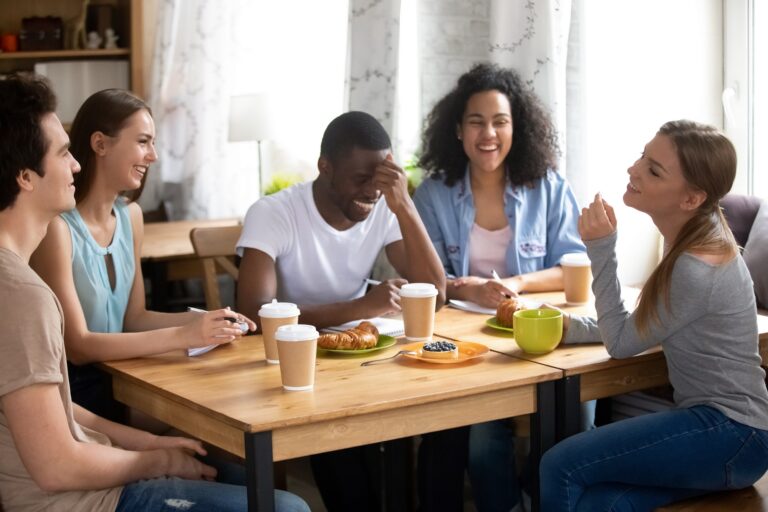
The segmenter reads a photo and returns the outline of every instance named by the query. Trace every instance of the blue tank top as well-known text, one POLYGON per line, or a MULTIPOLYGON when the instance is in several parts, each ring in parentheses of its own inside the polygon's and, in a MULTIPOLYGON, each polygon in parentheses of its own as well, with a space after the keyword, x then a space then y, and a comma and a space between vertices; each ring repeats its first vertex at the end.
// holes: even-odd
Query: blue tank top
POLYGON ((72 240, 72 260, 74 284, 90 332, 118 333, 123 331, 123 322, 135 274, 135 263, 132 230, 128 206, 123 198, 119 198, 114 203, 113 212, 116 218, 116 228, 111 243, 106 247, 101 247, 94 239, 76 208, 60 215, 69 226, 72 240), (115 273, 115 289, 111 287, 105 259, 106 255, 111 255, 115 273))

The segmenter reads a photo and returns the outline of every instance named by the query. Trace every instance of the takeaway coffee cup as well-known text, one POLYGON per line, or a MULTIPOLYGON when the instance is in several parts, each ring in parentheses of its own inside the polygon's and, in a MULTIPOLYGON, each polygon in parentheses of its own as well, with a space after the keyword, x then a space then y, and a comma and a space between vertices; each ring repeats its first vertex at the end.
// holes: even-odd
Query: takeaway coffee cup
POLYGON ((591 282, 591 265, 588 256, 584 253, 570 253, 564 255, 560 262, 563 272, 563 276, 565 295, 566 301, 568 305, 583 305, 589 301, 589 294, 591 282))
POLYGON ((300 311, 296 304, 285 302, 278 302, 273 299, 271 303, 263 304, 259 311, 259 315, 261 323, 267 363, 272 364, 279 364, 279 360, 277 347, 275 339, 275 332, 281 325, 297 324, 300 313, 300 311))
POLYGON ((279 356, 281 377, 284 390, 292 391, 309 390, 313 388, 314 384, 318 332, 314 326, 303 324, 291 324, 278 327, 275 333, 275 337, 279 356))
POLYGON ((399 291, 405 332, 405 337, 410 341, 431 341, 434 329, 434 320, 437 291, 436 287, 430 283, 410 283, 402 286, 399 291))

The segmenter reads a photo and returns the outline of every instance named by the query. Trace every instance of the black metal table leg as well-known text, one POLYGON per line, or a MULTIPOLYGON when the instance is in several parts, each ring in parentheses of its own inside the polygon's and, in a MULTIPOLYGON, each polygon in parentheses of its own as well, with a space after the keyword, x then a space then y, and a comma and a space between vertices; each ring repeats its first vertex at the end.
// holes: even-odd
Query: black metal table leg
POLYGON ((271 431, 253 433, 245 432, 245 459, 247 484, 248 512, 273 512, 275 509, 272 440, 271 431))
POLYGON ((573 375, 556 381, 555 385, 557 406, 556 411, 556 440, 559 441, 578 433, 581 427, 580 375, 573 375))
POLYGON ((531 416, 531 487, 532 510, 536 512, 540 511, 540 492, 539 469, 540 462, 544 453, 555 444, 555 421, 556 415, 555 386, 554 382, 545 382, 537 384, 537 412, 531 416))

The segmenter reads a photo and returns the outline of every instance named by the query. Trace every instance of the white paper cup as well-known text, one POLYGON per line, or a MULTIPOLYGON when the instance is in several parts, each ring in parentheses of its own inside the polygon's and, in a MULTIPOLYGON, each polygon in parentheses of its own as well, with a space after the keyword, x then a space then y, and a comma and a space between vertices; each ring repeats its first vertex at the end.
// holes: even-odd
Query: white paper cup
POLYGON ((318 331, 313 326, 304 324, 293 324, 278 327, 275 334, 280 363, 281 378, 284 389, 289 391, 312 390, 314 385, 318 331))
POLYGON ((436 298, 438 291, 432 283, 409 283, 402 286, 399 291, 403 317, 405 336, 409 341, 430 341, 433 335, 436 298))
POLYGON ((282 325, 297 324, 300 313, 300 311, 296 304, 285 302, 278 302, 274 299, 272 302, 262 305, 258 313, 260 318, 265 351, 265 355, 267 363, 272 364, 279 364, 279 357, 275 337, 276 330, 282 325))
POLYGON ((586 253, 568 253, 563 256, 560 262, 563 272, 563 279, 566 302, 569 305, 582 305, 589 302, 589 295, 592 278, 591 273, 591 263, 586 253))

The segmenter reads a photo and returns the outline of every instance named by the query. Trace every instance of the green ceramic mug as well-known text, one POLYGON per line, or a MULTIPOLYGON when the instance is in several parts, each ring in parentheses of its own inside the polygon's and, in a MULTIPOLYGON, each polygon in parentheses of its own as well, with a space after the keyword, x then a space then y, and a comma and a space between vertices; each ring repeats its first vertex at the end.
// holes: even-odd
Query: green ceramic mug
POLYGON ((528 309, 515 312, 513 318, 514 337, 519 347, 526 352, 532 354, 544 354, 552 351, 557 347, 562 337, 563 329, 563 319, 562 312, 550 309, 528 309))

